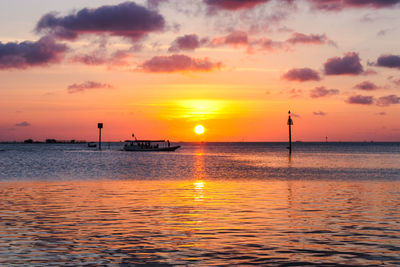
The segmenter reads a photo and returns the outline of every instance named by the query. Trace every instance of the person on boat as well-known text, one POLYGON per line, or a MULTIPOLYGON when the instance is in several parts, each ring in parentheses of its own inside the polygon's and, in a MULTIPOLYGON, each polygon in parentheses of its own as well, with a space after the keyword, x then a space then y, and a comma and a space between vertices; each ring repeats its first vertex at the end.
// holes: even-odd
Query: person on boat
POLYGON ((171 141, 167 140, 168 147, 170 147, 170 142, 171 141))

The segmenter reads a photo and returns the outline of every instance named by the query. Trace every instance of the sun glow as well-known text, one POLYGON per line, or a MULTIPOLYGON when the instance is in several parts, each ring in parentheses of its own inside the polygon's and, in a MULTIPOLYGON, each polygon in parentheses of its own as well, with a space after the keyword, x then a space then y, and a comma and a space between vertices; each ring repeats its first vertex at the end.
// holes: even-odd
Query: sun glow
POLYGON ((197 125, 194 129, 195 133, 199 135, 203 134, 205 131, 205 130, 204 126, 200 125, 197 125))

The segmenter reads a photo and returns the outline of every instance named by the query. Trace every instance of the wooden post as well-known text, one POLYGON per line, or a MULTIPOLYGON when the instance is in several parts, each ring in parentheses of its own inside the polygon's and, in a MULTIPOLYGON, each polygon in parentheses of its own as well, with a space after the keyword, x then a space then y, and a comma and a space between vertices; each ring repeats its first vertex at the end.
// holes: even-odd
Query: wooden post
POLYGON ((287 147, 289 150, 290 155, 292 151, 292 145, 291 130, 291 125, 293 125, 293 120, 292 120, 290 115, 291 113, 289 109, 288 115, 289 114, 288 118, 288 122, 287 123, 289 127, 289 146, 287 147))
POLYGON ((101 150, 101 130, 103 127, 103 123, 98 123, 99 133, 99 150, 101 150))

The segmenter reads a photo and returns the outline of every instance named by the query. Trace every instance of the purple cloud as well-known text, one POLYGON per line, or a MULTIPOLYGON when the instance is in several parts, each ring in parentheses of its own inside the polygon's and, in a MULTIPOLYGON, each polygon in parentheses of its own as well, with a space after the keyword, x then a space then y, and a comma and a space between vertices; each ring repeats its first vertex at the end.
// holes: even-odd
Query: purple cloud
POLYGON ((363 73, 363 68, 360 62, 359 54, 354 52, 350 52, 345 54, 343 58, 337 57, 331 58, 326 61, 324 65, 325 70, 325 74, 330 75, 357 75, 363 73))
POLYGON ((347 103, 352 104, 370 105, 374 103, 374 99, 373 96, 367 96, 357 95, 353 95, 355 96, 350 96, 346 101, 347 103))
POLYGON ((271 0, 203 0, 209 7, 217 9, 228 10, 232 10, 247 9, 255 7, 255 6, 269 2, 271 0))
POLYGON ((15 124, 15 126, 20 127, 28 127, 32 125, 28 122, 26 121, 23 121, 23 122, 15 124))
POLYGON ((330 11, 338 11, 347 8, 361 8, 365 7, 370 8, 386 8, 395 6, 399 4, 400 0, 309 0, 315 9, 320 9, 330 11))
POLYGON ((292 36, 285 42, 292 44, 328 44, 336 46, 336 45, 332 40, 328 39, 326 35, 324 34, 318 35, 320 34, 314 34, 306 35, 302 33, 294 32, 296 33, 292 33, 292 36))
POLYGON ((376 65, 381 67, 396 68, 400 68, 400 56, 398 55, 381 55, 378 59, 376 65))
POLYGON ((176 38, 169 49, 167 50, 170 52, 177 52, 183 50, 194 50, 198 48, 207 42, 207 39, 202 39, 200 40, 198 36, 196 34, 192 34, 190 35, 186 35, 176 38))
POLYGON ((317 87, 310 91, 310 97, 315 98, 326 97, 339 94, 339 90, 337 89, 326 89, 326 88, 322 86, 323 87, 317 87))
POLYGON ((0 41, 0 69, 10 69, 14 68, 19 69, 24 69, 30 67, 47 65, 51 63, 58 63, 62 58, 64 54, 67 50, 67 46, 63 44, 57 44, 54 39, 48 36, 45 36, 36 42, 26 41, 19 43, 10 42, 3 44, 0 41))
POLYGON ((213 63, 207 58, 201 59, 197 59, 193 58, 183 55, 176 54, 169 56, 156 56, 147 61, 144 62, 140 67, 143 71, 148 72, 155 72, 153 73, 161 72, 170 73, 175 72, 198 71, 203 72, 212 71, 216 69, 220 69, 222 66, 222 62, 213 63))
POLYGON ((377 101, 377 105, 380 106, 388 106, 392 104, 399 104, 400 102, 400 97, 396 95, 386 95, 388 96, 379 97, 377 101))
POLYGON ((379 87, 373 83, 369 81, 365 81, 363 82, 362 82, 354 86, 353 88, 367 91, 371 91, 379 89, 381 87, 379 87))
POLYGON ((320 111, 318 112, 313 112, 313 115, 318 116, 326 116, 327 114, 327 113, 320 111))
POLYGON ((38 22, 36 28, 37 32, 47 32, 62 39, 75 39, 80 35, 93 33, 100 34, 110 34, 110 35, 126 37, 136 40, 142 38, 151 32, 164 30, 165 24, 164 18, 158 13, 145 7, 138 5, 133 2, 126 2, 118 5, 108 6, 104 6, 94 9, 85 8, 73 14, 62 17, 58 17, 53 13, 46 14, 38 22))
POLYGON ((71 93, 76 93, 85 91, 89 90, 102 89, 106 88, 107 89, 114 88, 110 85, 105 83, 101 83, 93 81, 86 81, 86 82, 79 84, 75 84, 77 83, 68 86, 67 89, 68 89, 68 93, 73 94, 71 93))
POLYGON ((306 81, 310 81, 315 80, 313 81, 318 81, 321 79, 318 72, 312 69, 308 68, 296 68, 290 70, 283 75, 282 78, 291 81, 297 81, 301 82, 306 81))

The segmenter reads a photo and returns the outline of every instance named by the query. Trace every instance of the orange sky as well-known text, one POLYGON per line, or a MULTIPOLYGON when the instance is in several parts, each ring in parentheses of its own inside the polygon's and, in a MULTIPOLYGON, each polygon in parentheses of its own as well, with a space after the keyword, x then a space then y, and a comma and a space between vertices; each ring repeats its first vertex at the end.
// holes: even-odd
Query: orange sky
POLYGON ((176 141, 285 141, 287 137, 287 110, 294 112, 293 140, 324 141, 327 135, 331 141, 400 141, 400 124, 397 117, 400 100, 400 53, 398 49, 400 18, 398 0, 390 4, 382 1, 367 1, 363 5, 350 0, 336 1, 309 0, 288 2, 272 0, 254 1, 223 0, 219 2, 203 0, 183 1, 172 0, 127 2, 121 1, 53 1, 3 0, 0 6, 0 63, 0 140, 9 141, 28 139, 97 140, 97 122, 104 122, 103 137, 106 141, 128 140, 133 132, 139 138, 169 139, 176 141), (203 124, 206 129, 205 135, 196 135, 193 130, 197 124, 203 124))

